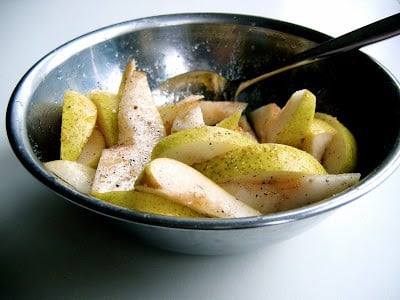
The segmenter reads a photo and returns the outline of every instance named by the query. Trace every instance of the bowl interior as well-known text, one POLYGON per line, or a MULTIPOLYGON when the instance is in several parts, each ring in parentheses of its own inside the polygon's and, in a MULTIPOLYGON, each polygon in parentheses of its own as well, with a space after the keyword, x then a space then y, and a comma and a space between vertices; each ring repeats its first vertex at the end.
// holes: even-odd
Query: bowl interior
MULTIPOLYGON (((95 210, 108 213, 110 208, 84 195, 74 192, 51 179, 40 163, 59 158, 61 110, 63 94, 68 89, 84 92, 95 89, 116 91, 126 63, 134 57, 137 62, 137 67, 147 73, 151 87, 155 87, 167 78, 191 70, 209 70, 216 71, 230 80, 251 78, 264 72, 283 62, 287 57, 330 38, 323 34, 300 26, 263 18, 221 14, 190 14, 154 17, 117 24, 94 32, 76 39, 55 50, 38 62, 24 77, 15 90, 10 103, 7 126, 11 143, 17 155, 28 169, 41 180, 72 201, 95 210)), ((317 110, 335 115, 354 133, 359 146, 359 161, 356 171, 361 173, 364 180, 396 160, 398 165, 400 108, 399 84, 378 64, 360 51, 355 52, 322 61, 284 73, 259 84, 256 88, 242 94, 240 100, 249 102, 249 110, 270 102, 285 103, 291 94, 298 89, 309 88, 317 97, 317 110)), ((114 212, 123 219, 132 212, 114 212)))

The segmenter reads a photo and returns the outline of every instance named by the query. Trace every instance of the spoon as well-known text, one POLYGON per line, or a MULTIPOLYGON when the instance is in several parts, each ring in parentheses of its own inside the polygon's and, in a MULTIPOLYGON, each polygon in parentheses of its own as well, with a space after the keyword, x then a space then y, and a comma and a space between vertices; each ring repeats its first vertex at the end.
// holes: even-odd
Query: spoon
POLYGON ((190 71, 170 78, 157 87, 153 94, 158 95, 166 95, 171 96, 176 99, 188 93, 202 92, 206 98, 218 100, 222 97, 226 100, 236 100, 241 92, 254 84, 278 74, 295 68, 301 66, 315 62, 337 54, 345 53, 351 50, 355 50, 367 45, 393 37, 400 34, 400 13, 398 13, 380 20, 335 38, 329 40, 305 51, 296 54, 288 59, 283 66, 252 79, 246 81, 238 80, 229 81, 217 73, 210 71, 190 71))

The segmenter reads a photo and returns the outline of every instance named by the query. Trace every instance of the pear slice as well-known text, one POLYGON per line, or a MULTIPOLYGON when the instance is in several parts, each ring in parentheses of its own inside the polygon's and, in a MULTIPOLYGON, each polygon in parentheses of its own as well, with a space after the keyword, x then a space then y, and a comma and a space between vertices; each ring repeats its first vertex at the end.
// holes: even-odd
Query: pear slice
POLYGON ((158 107, 159 112, 165 128, 166 134, 167 135, 171 134, 171 129, 174 121, 179 113, 183 111, 185 112, 190 109, 194 106, 198 105, 199 100, 204 97, 201 95, 191 95, 178 102, 170 104, 166 104, 158 107))
POLYGON ((336 134, 332 138, 331 142, 327 145, 326 149, 322 158, 322 163, 328 173, 333 174, 348 173, 353 171, 357 163, 357 144, 355 139, 351 131, 340 122, 337 118, 325 113, 316 112, 315 118, 322 120, 326 122, 336 129, 336 134))
POLYGON ((299 148, 301 145, 304 138, 309 131, 311 123, 314 117, 316 104, 316 98, 314 94, 307 89, 303 89, 293 93, 283 108, 279 111, 275 105, 270 105, 270 112, 265 115, 265 120, 254 120, 254 118, 260 117, 264 116, 258 112, 253 113, 253 120, 256 128, 261 127, 256 124, 264 124, 265 128, 260 130, 266 130, 266 133, 260 133, 261 137, 265 136, 265 138, 261 138, 262 142, 271 142, 289 145, 299 148))
POLYGON ((238 111, 243 112, 246 108, 248 104, 244 102, 230 101, 214 101, 200 100, 200 104, 203 114, 203 118, 206 125, 214 125, 235 113, 238 111))
POLYGON ((92 101, 84 95, 74 91, 67 91, 64 96, 62 111, 61 136, 60 159, 67 160, 76 161, 81 153, 88 140, 91 135, 96 123, 97 115, 97 111, 96 107, 92 101))
POLYGON ((130 190, 132 191, 116 191, 104 193, 92 193, 93 196, 111 204, 132 210, 155 214, 178 217, 200 218, 206 216, 178 203, 176 203, 164 197, 158 195, 130 190))
POLYGON ((118 141, 118 116, 119 100, 118 96, 114 93, 106 91, 91 91, 85 95, 94 102, 96 106, 98 114, 97 117, 97 122, 98 126, 104 137, 107 147, 110 147, 116 145, 118 141))
POLYGON ((199 103, 197 102, 188 109, 186 110, 182 110, 177 113, 176 117, 173 122, 171 129, 171 133, 195 127, 201 127, 205 125, 203 118, 203 116, 199 103))
POLYGON ((90 167, 74 161, 64 160, 52 160, 44 163, 44 167, 58 177, 75 189, 81 193, 90 194, 91 189, 93 182, 95 174, 95 169, 90 167))
POLYGON ((158 111, 152 97, 148 83, 146 74, 140 71, 130 70, 125 72, 124 76, 125 80, 121 87, 118 114, 118 122, 119 134, 118 141, 119 145, 111 148, 104 149, 98 164, 94 181, 92 191, 100 193, 115 191, 127 191, 133 189, 135 180, 144 167, 150 160, 152 151, 154 146, 165 134, 164 127, 158 111))
POLYGON ((243 175, 255 174, 272 171, 284 171, 301 172, 307 174, 326 174, 324 167, 312 156, 308 153, 304 151, 288 145, 270 143, 256 144, 240 147, 228 152, 223 155, 216 156, 202 163, 194 164, 193 167, 211 179, 215 181, 243 175))
POLYGON ((104 149, 101 156, 97 167, 91 193, 103 193, 117 191, 129 191, 134 189, 135 180, 143 169, 146 163, 150 160, 149 158, 141 157, 136 146, 132 145, 126 146, 116 146, 104 149))
POLYGON ((360 177, 360 173, 332 174, 315 174, 311 175, 297 172, 267 172, 254 175, 240 176, 219 181, 216 182, 228 192, 243 202, 265 214, 283 211, 298 208, 330 197, 345 190, 359 182, 360 177))
POLYGON ((312 122, 310 127, 310 131, 305 137, 300 148, 314 156, 317 160, 321 162, 324 153, 327 146, 331 141, 333 137, 336 133, 336 129, 325 121, 315 118, 314 118, 312 122))
POLYGON ((272 137, 269 137, 269 128, 271 125, 278 117, 281 112, 281 108, 275 103, 269 103, 258 108, 254 110, 249 113, 249 117, 250 121, 253 126, 256 135, 261 143, 266 143, 272 139, 272 137))
POLYGON ((122 98, 121 97, 124 92, 127 81, 132 77, 133 73, 133 72, 137 70, 136 65, 136 61, 133 59, 132 58, 125 66, 125 67, 120 83, 118 91, 118 98, 122 98))
POLYGON ((90 136, 88 141, 82 150, 81 154, 80 155, 77 160, 77 162, 78 162, 93 168, 96 168, 97 166, 103 150, 106 146, 106 143, 104 138, 101 132, 96 128, 94 128, 91 136, 90 136))
POLYGON ((154 147, 151 157, 153 159, 161 157, 167 157, 175 159, 190 165, 205 161, 215 156, 221 155, 236 148, 258 143, 238 132, 220 127, 212 126, 203 126, 180 131, 165 137, 154 147))
POLYGON ((215 126, 221 127, 232 130, 239 130, 239 123, 242 113, 241 111, 237 111, 216 124, 215 126))
POLYGON ((139 191, 151 193, 165 197, 175 202, 188 207, 198 212, 212 217, 227 218, 257 216, 261 213, 248 206, 231 195, 212 181, 191 167, 174 159, 166 158, 159 158, 150 162, 145 168, 143 172, 136 182, 135 189, 139 191))
POLYGON ((118 127, 119 131, 118 144, 123 145, 136 145, 138 151, 145 156, 152 151, 153 146, 157 143, 159 139, 165 136, 165 131, 163 123, 157 108, 154 102, 148 82, 146 73, 133 69, 123 85, 123 89, 120 94, 120 99, 118 113, 118 127))
POLYGON ((239 120, 239 130, 245 135, 258 142, 259 141, 257 136, 249 122, 248 119, 246 115, 241 115, 240 119, 239 120))

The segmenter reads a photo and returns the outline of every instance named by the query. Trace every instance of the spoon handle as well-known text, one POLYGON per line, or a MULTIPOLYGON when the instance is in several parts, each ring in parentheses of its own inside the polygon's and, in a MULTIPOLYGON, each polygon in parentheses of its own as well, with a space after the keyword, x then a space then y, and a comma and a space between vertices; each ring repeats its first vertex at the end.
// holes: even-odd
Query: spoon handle
POLYGON ((311 60, 323 58, 335 54, 343 53, 354 49, 358 49, 362 47, 400 34, 400 13, 398 13, 380 20, 335 38, 329 40, 317 46, 293 56, 292 64, 304 60, 311 60))
POLYGON ((393 37, 400 34, 400 13, 398 13, 385 18, 355 30, 335 38, 333 38, 312 48, 297 54, 292 57, 287 61, 285 66, 257 77, 253 79, 246 81, 239 85, 234 98, 236 99, 239 94, 240 93, 249 86, 260 81, 275 75, 294 68, 300 66, 308 64, 335 54, 345 53, 351 50, 357 49, 370 44, 393 37))

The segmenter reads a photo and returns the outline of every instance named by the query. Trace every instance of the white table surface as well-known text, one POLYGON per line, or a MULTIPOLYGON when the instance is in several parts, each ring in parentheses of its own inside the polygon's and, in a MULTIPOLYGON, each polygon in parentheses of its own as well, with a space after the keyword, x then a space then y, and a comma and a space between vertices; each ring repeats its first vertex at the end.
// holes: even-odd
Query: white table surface
MULTIPOLYGON (((395 0, 310 1, 284 0, 278 1, 258 0, 142 1, 128 0, 124 1, 44 0, 38 1, 6 0, 0 2, 1 65, 0 80, 1 121, 0 138, 0 298, 7 299, 400 299, 400 203, 400 169, 373 192, 341 209, 314 228, 292 239, 270 247, 241 255, 212 257, 181 255, 143 246, 121 232, 105 218, 74 205, 55 195, 30 175, 16 159, 9 146, 4 124, 6 105, 13 89, 25 71, 44 55, 62 43, 94 29, 125 20, 153 15, 181 12, 231 12, 264 16, 296 23, 336 36, 381 18, 400 11, 400 2, 395 0)), ((400 36, 363 49, 400 79, 400 36)))

